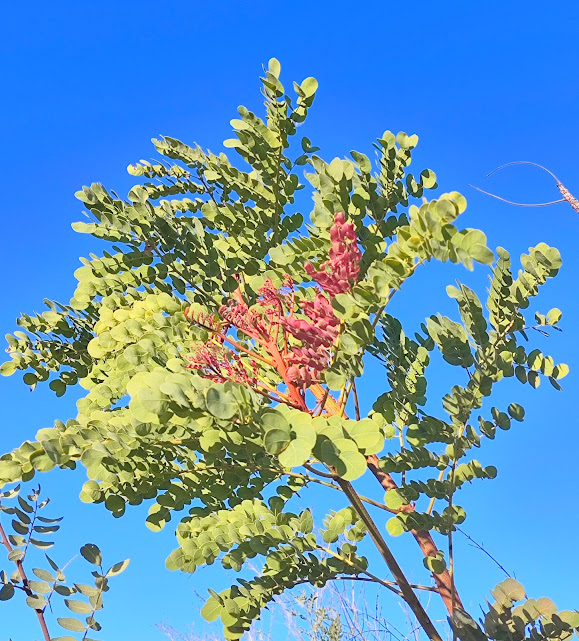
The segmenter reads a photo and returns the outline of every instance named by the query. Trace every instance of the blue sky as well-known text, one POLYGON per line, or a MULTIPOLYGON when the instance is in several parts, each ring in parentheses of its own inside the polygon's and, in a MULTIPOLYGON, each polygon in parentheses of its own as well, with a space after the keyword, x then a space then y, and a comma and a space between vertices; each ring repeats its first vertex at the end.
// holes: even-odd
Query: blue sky
MULTIPOLYGON (((561 394, 542 386, 536 393, 517 385, 505 384, 495 403, 518 401, 527 408, 526 422, 498 438, 480 457, 499 468, 498 479, 471 486, 461 498, 470 516, 465 527, 523 581, 532 596, 550 595, 560 608, 579 607, 579 579, 574 552, 579 519, 576 465, 579 449, 576 420, 579 383, 577 275, 579 216, 565 205, 527 209, 504 205, 468 188, 470 182, 522 201, 548 201, 558 197, 553 180, 533 167, 512 167, 484 182, 485 173, 512 160, 530 160, 547 166, 577 195, 579 84, 577 80, 579 9, 575 3, 513 2, 464 3, 318 2, 153 2, 149 0, 89 3, 32 1, 5 6, 0 44, 4 94, 1 103, 0 215, 4 238, 0 259, 1 286, 0 329, 12 332, 19 312, 42 311, 42 298, 69 301, 79 257, 99 248, 92 239, 73 233, 69 224, 81 218, 81 206, 72 194, 83 185, 98 181, 123 194, 134 184, 124 170, 128 163, 155 156, 149 139, 162 133, 218 151, 230 132, 229 122, 240 103, 258 111, 260 66, 273 56, 281 60, 285 86, 313 74, 321 85, 305 131, 325 158, 343 157, 352 149, 370 153, 372 141, 387 129, 420 135, 415 164, 436 170, 441 191, 460 190, 470 202, 462 224, 484 229, 492 246, 502 245, 515 257, 542 240, 559 248, 565 261, 559 277, 544 288, 537 307, 544 312, 555 306, 562 309, 564 331, 540 346, 572 367, 561 394)), ((144 509, 138 508, 116 521, 101 507, 77 503, 83 473, 54 473, 40 479, 58 514, 65 514, 59 560, 88 540, 98 541, 111 563, 130 555, 133 565, 115 584, 103 617, 105 639, 162 639, 153 624, 165 620, 180 628, 197 619, 194 591, 227 585, 215 567, 192 577, 168 574, 163 560, 173 547, 171 529, 155 535, 144 528, 144 509)), ((74 414, 74 395, 55 400, 47 388, 32 393, 15 377, 0 380, 3 415, 0 450, 7 451, 54 421, 74 414)), ((454 312, 443 288, 458 277, 483 293, 488 272, 482 267, 473 272, 429 265, 394 303, 394 309, 411 327, 433 312, 454 312)), ((460 543, 458 577, 466 603, 476 604, 501 577, 500 572, 481 554, 460 543)), ((18 620, 13 607, 0 604, 0 641, 37 639, 34 617, 18 620)), ((364 394, 367 403, 380 392, 378 375, 364 394)), ((432 393, 446 390, 445 370, 440 368, 432 393)), ((393 542, 408 567, 416 556, 405 556, 406 541, 393 542)))

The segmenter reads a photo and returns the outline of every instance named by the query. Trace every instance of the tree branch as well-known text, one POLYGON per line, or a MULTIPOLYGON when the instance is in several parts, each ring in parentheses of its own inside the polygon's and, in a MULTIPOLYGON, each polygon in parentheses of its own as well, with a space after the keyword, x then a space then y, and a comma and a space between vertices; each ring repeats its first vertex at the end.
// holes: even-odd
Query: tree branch
MULTIPOLYGON (((22 560, 14 561, 23 583, 23 589, 27 596, 33 596, 34 594, 30 588, 27 576, 23 566, 22 560)), ((44 609, 34 609, 45 641, 51 641, 51 636, 48 630, 45 618, 44 617, 44 609)), ((0 524, 0 542, 5 547, 9 554, 13 551, 13 547, 12 547, 1 523, 0 524)))
POLYGON ((338 478, 337 482, 348 497, 352 505, 366 526, 373 541, 387 565, 400 589, 401 595, 412 611, 425 632, 432 641, 442 641, 434 625, 409 583, 389 547, 352 486, 348 481, 338 478))

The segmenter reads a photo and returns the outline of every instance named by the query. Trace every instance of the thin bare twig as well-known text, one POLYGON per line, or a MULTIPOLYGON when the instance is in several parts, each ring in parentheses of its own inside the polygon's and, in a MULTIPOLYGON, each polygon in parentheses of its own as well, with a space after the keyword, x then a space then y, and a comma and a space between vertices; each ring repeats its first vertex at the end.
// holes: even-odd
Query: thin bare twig
POLYGON ((463 530, 458 527, 456 529, 471 542, 472 546, 478 549, 488 556, 509 578, 513 576, 504 568, 504 566, 486 550, 483 545, 479 543, 475 540, 463 530))
POLYGON ((353 380, 352 387, 356 419, 358 422, 361 418, 361 414, 360 411, 358 395, 355 381, 355 377, 353 380))
POLYGON ((560 203, 565 202, 564 198, 553 201, 546 202, 542 203, 521 203, 513 201, 508 200, 490 192, 484 190, 471 184, 468 185, 468 186, 484 194, 492 197, 500 201, 513 205, 523 207, 537 207, 548 206, 560 203))
POLYGON ((540 164, 528 161, 514 161, 502 165, 490 172, 485 178, 487 178, 498 171, 506 167, 514 165, 523 164, 534 166, 546 172, 555 179, 558 188, 563 198, 557 200, 541 203, 521 203, 505 199, 497 195, 470 184, 468 185, 486 195, 490 196, 503 202, 517 206, 526 207, 537 207, 548 206, 563 202, 568 202, 573 209, 579 213, 579 200, 573 196, 565 186, 561 182, 554 173, 540 164))

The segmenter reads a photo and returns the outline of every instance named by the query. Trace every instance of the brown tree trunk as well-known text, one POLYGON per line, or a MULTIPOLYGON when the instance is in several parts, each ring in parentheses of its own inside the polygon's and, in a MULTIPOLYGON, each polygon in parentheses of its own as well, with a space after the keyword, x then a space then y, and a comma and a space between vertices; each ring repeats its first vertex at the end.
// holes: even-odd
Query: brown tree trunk
MULTIPOLYGON (((452 580, 448 571, 447 569, 442 574, 432 574, 441 597, 449 613, 453 614, 452 589, 452 580)), ((396 489, 398 486, 389 474, 380 469, 379 464, 379 459, 375 454, 367 457, 368 467, 380 483, 385 490, 396 489)), ((410 530, 421 549, 425 557, 434 557, 438 554, 438 549, 431 535, 428 531, 424 531, 410 530)), ((454 607, 463 607, 459 596, 455 589, 454 602, 454 607)), ((410 512, 414 511, 414 507, 410 505, 401 507, 401 511, 410 512)))
MULTIPOLYGON (((449 614, 453 615, 452 582, 452 578, 446 569, 442 574, 432 574, 439 593, 449 614)), ((395 489, 399 486, 389 474, 380 469, 378 455, 371 455, 367 457, 367 466, 385 490, 395 489)), ((425 557, 435 557, 439 551, 430 533, 426 531, 410 530, 425 557)), ((325 408, 328 414, 335 415, 341 413, 341 408, 333 397, 325 392, 321 385, 313 385, 309 388, 319 402, 325 397, 325 408)), ((454 607, 463 607, 459 596, 455 588, 454 597, 454 607)), ((410 504, 402 507, 400 511, 410 512, 414 511, 414 507, 410 504)))

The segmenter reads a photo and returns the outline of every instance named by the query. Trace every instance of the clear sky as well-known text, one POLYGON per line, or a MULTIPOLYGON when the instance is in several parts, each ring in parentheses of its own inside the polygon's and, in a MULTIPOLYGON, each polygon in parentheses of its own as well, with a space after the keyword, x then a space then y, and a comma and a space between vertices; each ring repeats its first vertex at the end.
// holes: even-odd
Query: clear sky
MULTIPOLYGON (((559 197, 553 180, 533 167, 512 167, 484 182, 485 173, 512 160, 530 160, 547 166, 579 196, 579 84, 577 75, 579 7, 575 2, 375 2, 188 1, 44 2, 33 0, 3 6, 0 45, 2 64, 0 210, 4 240, 0 254, 0 329, 12 332, 19 312, 43 311, 42 298, 69 302, 79 257, 100 248, 91 238, 73 233, 69 224, 81 218, 81 204, 72 196, 82 185, 97 181, 123 195, 133 184, 124 167, 155 152, 148 139, 163 133, 219 152, 239 104, 260 109, 258 74, 272 55, 280 59, 285 86, 313 74, 321 83, 306 132, 325 158, 343 157, 353 148, 370 154, 372 141, 387 129, 420 135, 416 164, 436 170, 441 191, 461 190, 470 203, 462 224, 484 229, 492 246, 502 245, 515 257, 542 240, 561 249, 564 265, 559 277, 544 288, 537 307, 544 312, 555 306, 563 310, 562 332, 540 346, 572 367, 561 394, 545 385, 535 392, 518 385, 506 385, 495 403, 518 401, 528 410, 525 422, 499 438, 479 458, 499 467, 499 478, 468 487, 460 499, 470 515, 464 528, 522 580, 532 596, 550 595, 560 608, 579 608, 579 574, 575 556, 579 514, 577 402, 579 395, 579 298, 577 294, 579 216, 565 205, 525 210, 494 201, 467 187, 472 182, 519 201, 548 201, 559 197)), ((77 503, 83 473, 56 472, 39 478, 54 504, 53 513, 66 516, 55 556, 60 560, 87 540, 99 543, 111 563, 130 556, 131 568, 113 584, 103 618, 107 640, 164 638, 153 626, 163 620, 183 629, 199 619, 194 591, 228 586, 216 567, 190 577, 167 573, 163 560, 174 546, 171 528, 155 535, 144 528, 144 508, 134 508, 117 521, 102 507, 77 503)), ((55 400, 44 387, 30 393, 17 376, 0 380, 2 408, 1 452, 7 451, 43 428, 74 414, 74 394, 55 400)), ((443 290, 456 276, 483 293, 488 271, 482 267, 473 272, 429 265, 397 301, 394 310, 413 328, 429 313, 454 311, 443 290)), ((481 554, 460 542, 462 599, 474 606, 501 577, 500 571, 481 554)), ((0 640, 27 641, 38 637, 33 616, 17 621, 12 605, 0 604, 0 640)), ((366 403, 380 392, 381 377, 375 376, 365 392, 366 403)), ((442 369, 434 389, 446 390, 442 369)), ((394 549, 403 551, 407 543, 396 540, 394 549)))

